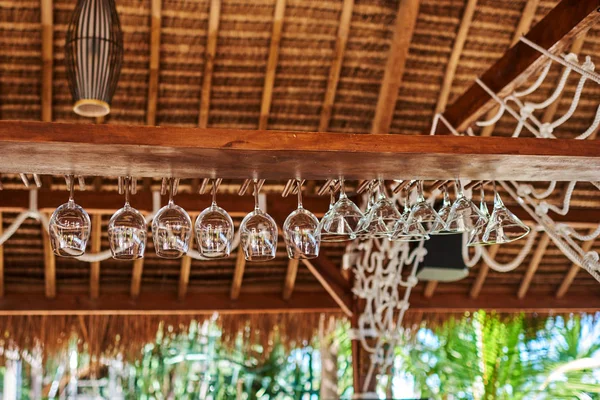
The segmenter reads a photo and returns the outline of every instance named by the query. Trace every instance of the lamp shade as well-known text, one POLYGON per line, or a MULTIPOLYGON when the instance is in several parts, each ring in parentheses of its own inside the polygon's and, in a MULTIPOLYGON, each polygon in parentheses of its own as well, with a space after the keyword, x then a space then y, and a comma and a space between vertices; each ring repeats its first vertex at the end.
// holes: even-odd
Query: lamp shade
POLYGON ((67 31, 65 49, 65 58, 68 80, 74 103, 73 112, 86 117, 99 117, 109 114, 111 101, 117 86, 123 58, 123 38, 119 19, 114 0, 78 0, 67 31))
POLYGON ((431 236, 431 239, 426 242, 425 246, 427 253, 417 271, 417 279, 427 281, 432 280, 446 282, 456 281, 465 278, 468 274, 468 270, 464 262, 462 255, 462 235, 443 235, 441 236, 431 236))

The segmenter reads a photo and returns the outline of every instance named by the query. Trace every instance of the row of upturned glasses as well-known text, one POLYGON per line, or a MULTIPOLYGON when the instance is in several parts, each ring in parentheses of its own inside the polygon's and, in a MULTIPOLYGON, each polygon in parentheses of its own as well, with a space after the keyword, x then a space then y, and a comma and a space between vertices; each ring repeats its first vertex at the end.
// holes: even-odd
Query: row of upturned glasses
MULTIPOLYGON (((491 215, 487 207, 482 186, 480 186, 480 202, 479 207, 465 196, 460 181, 456 181, 456 200, 451 202, 446 187, 442 187, 443 195, 441 207, 437 212, 424 197, 422 180, 417 182, 417 198, 415 204, 409 207, 408 190, 402 192, 403 211, 399 210, 388 196, 381 180, 369 188, 367 208, 364 212, 345 194, 344 179, 340 178, 340 197, 335 201, 334 186, 330 185, 330 207, 320 221, 302 205, 302 182, 297 179, 298 206, 283 223, 283 234, 289 259, 309 259, 318 257, 321 242, 339 242, 357 239, 382 238, 398 241, 417 241, 429 239, 430 235, 469 234, 469 245, 486 245, 506 243, 522 238, 531 230, 505 207, 494 185, 494 205, 491 215)), ((155 214, 152 223, 154 248, 159 257, 172 259, 181 257, 189 251, 192 232, 195 233, 199 254, 211 260, 230 256, 234 234, 234 224, 228 213, 216 204, 217 181, 212 185, 212 204, 199 214, 193 226, 189 215, 174 202, 174 179, 169 179, 169 202, 155 214)), ((49 227, 51 244, 55 254, 64 257, 77 257, 84 254, 90 234, 90 218, 86 211, 75 203, 73 195, 73 176, 68 178, 70 194, 68 202, 57 208, 51 217, 49 227)), ((113 259, 134 260, 144 256, 147 238, 147 227, 145 217, 129 204, 130 178, 125 178, 125 205, 111 217, 108 227, 108 237, 113 259)), ((278 228, 274 219, 260 208, 259 199, 260 184, 254 179, 254 210, 243 219, 240 226, 240 244, 247 261, 267 261, 275 258, 277 248, 278 228)))

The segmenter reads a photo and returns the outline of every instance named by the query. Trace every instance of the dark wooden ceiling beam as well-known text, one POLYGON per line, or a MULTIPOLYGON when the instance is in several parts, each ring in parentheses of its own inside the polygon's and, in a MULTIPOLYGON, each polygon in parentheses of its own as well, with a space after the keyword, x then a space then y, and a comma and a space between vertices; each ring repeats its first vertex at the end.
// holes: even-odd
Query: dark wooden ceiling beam
MULTIPOLYGON (((4 245, 0 246, 0 298, 4 296, 4 245)), ((0 235, 4 234, 3 233, 3 215, 1 211, 0 212, 0 235)))
MULTIPOLYGON (((479 271, 477 276, 470 290, 469 294, 470 298, 475 299, 478 297, 482 289, 488 274, 489 270, 489 265, 483 260, 480 265, 479 271)), ((493 260, 499 249, 499 245, 494 245, 488 249, 489 255, 493 260)), ((522 209, 519 207, 520 211, 522 209)))
POLYGON ((43 226, 41 227, 43 244, 44 256, 44 270, 45 290, 45 294, 46 298, 53 299, 56 295, 56 260, 51 246, 50 239, 49 235, 47 230, 43 226))
MULTIPOLYGON (((101 214, 93 214, 92 217, 91 248, 92 253, 99 253, 101 249, 101 244, 102 226, 101 222, 102 218, 101 214)), ((100 261, 95 261, 90 264, 90 297, 93 299, 97 299, 99 297, 100 275, 100 261)))
POLYGON ((318 258, 310 260, 302 260, 302 262, 334 300, 347 316, 352 316, 353 303, 352 305, 353 297, 350 282, 343 276, 339 268, 324 254, 323 250, 318 258))
POLYGON ((232 283, 230 291, 230 299, 235 300, 239 298, 241 291, 246 262, 245 256, 241 244, 238 249, 232 283))
POLYGON ((348 179, 399 179, 403 178, 436 179, 462 178, 484 180, 597 180, 597 171, 600 167, 600 142, 562 139, 552 140, 472 137, 415 135, 380 135, 303 133, 284 131, 254 131, 244 130, 49 123, 38 122, 0 121, 0 149, 3 155, 3 172, 18 173, 97 175, 111 176, 130 175, 141 177, 164 176, 166 172, 181 178, 197 178, 199 173, 229 179, 257 176, 267 179, 287 179, 300 175, 307 179, 328 179, 342 174, 348 179))
MULTIPOLYGON (((600 17, 600 0, 563 0, 527 33, 526 37, 540 46, 556 53, 566 50, 577 36, 598 21, 600 17)), ((506 96, 525 81, 545 63, 545 57, 522 42, 518 42, 512 47, 489 69, 481 76, 481 80, 492 90, 501 97, 506 96)), ((488 94, 479 85, 475 83, 447 109, 444 115, 451 125, 461 132, 486 112, 495 104, 488 94)), ((440 124, 437 132, 447 132, 446 128, 440 124)))
POLYGON ((534 253, 518 290, 517 297, 521 299, 525 297, 528 291, 533 278, 542 260, 548 246, 550 242, 550 238, 548 234, 544 232, 540 240, 534 253))
MULTIPOLYGON (((573 282, 579 271, 583 269, 579 264, 573 263, 564 278, 563 281, 556 292, 555 297, 559 299, 563 298, 569 290, 573 282)), ((583 243, 581 247, 583 252, 586 253, 590 251, 595 243, 595 239, 592 239, 583 243)), ((595 229, 590 229, 589 234, 593 233, 595 229)))
POLYGON ((42 42, 42 71, 41 94, 41 120, 47 122, 52 121, 52 93, 53 71, 53 32, 54 28, 53 23, 53 0, 41 0, 40 8, 42 32, 41 36, 42 42))
POLYGON ((299 260, 295 259, 290 259, 288 263, 284 285, 283 289, 282 296, 284 300, 289 300, 292 296, 295 284, 296 277, 299 264, 299 260))
POLYGON ((146 124, 151 126, 156 125, 156 121, 159 86, 160 45, 161 31, 162 0, 151 0, 151 21, 150 50, 149 73, 148 95, 146 119, 146 124))
POLYGON ((214 68, 214 64, 216 53, 218 33, 220 17, 221 4, 221 0, 211 0, 210 5, 209 17, 208 34, 205 56, 205 61, 199 113, 199 119, 198 124, 200 128, 206 128, 208 124, 208 120, 210 105, 210 99, 212 84, 212 79, 214 68))

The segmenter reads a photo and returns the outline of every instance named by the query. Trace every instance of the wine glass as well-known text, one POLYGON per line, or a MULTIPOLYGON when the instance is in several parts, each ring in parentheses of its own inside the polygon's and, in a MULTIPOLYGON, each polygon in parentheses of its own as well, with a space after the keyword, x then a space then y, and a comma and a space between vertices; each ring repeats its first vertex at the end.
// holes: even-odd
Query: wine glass
POLYGON ((443 198, 442 207, 438 210, 438 214, 443 222, 442 226, 438 223, 434 225, 433 230, 437 235, 455 234, 459 232, 449 230, 447 223, 451 212, 452 206, 448 193, 447 186, 444 184, 442 187, 443 198))
POLYGON ((417 195, 418 193, 417 202, 413 206, 409 215, 405 223, 405 230, 408 232, 418 232, 422 231, 416 226, 416 224, 420 225, 427 234, 434 234, 442 230, 446 229, 444 221, 440 217, 430 204, 425 200, 423 192, 423 181, 417 181, 417 195))
POLYGON ((358 231, 358 225, 363 215, 363 214, 356 204, 349 199, 345 193, 343 176, 340 179, 340 195, 338 200, 333 206, 329 213, 324 216, 322 226, 323 232, 346 236, 350 239, 354 239, 358 231))
MULTIPOLYGON (((483 241, 483 236, 485 233, 486 225, 482 225, 482 226, 474 230, 469 237, 468 246, 483 245, 489 244, 483 241)), ((480 184, 480 204, 479 209, 482 214, 489 221, 490 216, 488 208, 485 201, 485 194, 483 184, 480 184)))
POLYGON ((192 223, 190 217, 184 209, 176 205, 173 200, 174 192, 174 178, 169 178, 169 197, 168 204, 160 209, 153 218, 152 227, 152 234, 155 251, 159 257, 169 259, 176 259, 181 257, 187 253, 189 248, 192 229, 192 223))
POLYGON ((335 203, 334 186, 333 184, 329 186, 330 198, 330 203, 328 211, 324 215, 319 224, 319 229, 321 238, 321 242, 342 242, 351 240, 357 237, 355 235, 343 234, 334 233, 325 231, 324 226, 325 222, 329 220, 332 216, 335 203))
POLYGON ((391 200, 386 195, 383 180, 380 179, 378 183, 378 198, 374 205, 370 209, 368 213, 361 219, 361 224, 359 224, 359 231, 365 230, 368 236, 377 238, 388 237, 394 232, 394 228, 396 224, 401 217, 401 214, 391 200))
POLYGON ((131 177, 124 178, 125 188, 125 205, 112 216, 109 222, 108 229, 108 238, 113 258, 123 260, 133 260, 143 258, 146 245, 147 235, 147 227, 145 218, 139 211, 130 206, 129 201, 130 182, 131 177))
POLYGON ((84 254, 90 234, 90 218, 87 212, 80 206, 74 202, 74 176, 71 175, 67 178, 68 188, 70 192, 68 202, 58 207, 53 213, 49 222, 49 234, 51 244, 54 254, 64 257, 77 257, 84 254))
POLYGON ((289 259, 310 259, 318 257, 320 245, 321 235, 319 228, 319 222, 315 215, 304 208, 302 204, 302 184, 300 180, 297 180, 298 190, 298 207, 286 219, 283 226, 283 232, 289 259))
POLYGON ((403 191, 404 195, 403 198, 404 210, 401 216, 395 225, 389 240, 413 242, 416 241, 427 240, 430 238, 425 229, 421 224, 407 224, 411 211, 408 203, 409 191, 408 189, 403 191))
POLYGON ((486 244, 499 244, 511 242, 522 238, 529 234, 531 228, 525 224, 517 217, 505 207, 497 191, 495 180, 494 183, 494 208, 488 222, 484 233, 482 239, 486 244))
POLYGON ((217 259, 218 258, 225 258, 230 255, 234 232, 234 227, 232 219, 228 213, 216 204, 216 193, 221 180, 220 179, 213 181, 212 192, 212 204, 198 215, 195 224, 195 231, 200 254, 207 258, 217 259))
POLYGON ((242 248, 247 261, 266 261, 274 259, 276 254, 278 235, 277 225, 271 216, 264 212, 260 209, 258 199, 259 189, 257 180, 255 178, 254 183, 254 194, 255 206, 254 211, 250 212, 242 221, 240 228, 240 236, 242 248))
POLYGON ((447 230, 451 232, 461 233, 464 232, 471 232, 483 226, 487 223, 487 218, 473 202, 464 196, 462 185, 459 179, 455 181, 457 194, 457 198, 453 204, 447 220, 447 230))

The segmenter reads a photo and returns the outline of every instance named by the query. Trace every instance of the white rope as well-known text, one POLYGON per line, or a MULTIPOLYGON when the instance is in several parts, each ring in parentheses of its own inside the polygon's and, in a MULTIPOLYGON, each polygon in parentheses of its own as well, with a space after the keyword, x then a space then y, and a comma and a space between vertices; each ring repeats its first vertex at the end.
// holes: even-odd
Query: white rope
POLYGON ((548 210, 551 210, 560 215, 565 215, 569 212, 571 198, 577 181, 571 181, 567 187, 563 201, 562 209, 557 207, 544 201, 540 204, 536 210, 537 213, 538 210, 540 214, 547 214, 548 210))
POLYGON ((494 260, 489 254, 487 250, 482 249, 482 257, 486 264, 492 269, 498 272, 509 272, 515 269, 520 266, 525 258, 530 252, 535 240, 537 234, 536 230, 532 230, 528 236, 525 245, 521 249, 518 254, 511 262, 504 264, 499 263, 494 260))
POLYGON ((534 187, 529 184, 525 184, 519 185, 518 192, 519 195, 522 196, 530 194, 534 196, 537 199, 543 199, 549 196, 555 189, 556 185, 556 181, 551 181, 547 189, 541 192, 536 191, 534 187))
MULTIPOLYGON (((568 111, 560 118, 556 120, 550 124, 551 128, 554 129, 562 124, 572 117, 578 105, 580 98, 582 92, 586 81, 587 80, 586 76, 582 76, 580 79, 576 88, 574 96, 568 111)), ((585 70, 594 71, 595 66, 591 61, 590 57, 588 56, 584 65, 585 70)))
POLYGON ((545 79, 549 71, 553 61, 548 61, 542 70, 539 76, 533 84, 528 88, 522 91, 513 91, 513 95, 517 97, 523 97, 528 95, 532 93, 538 89, 541 85, 545 79))

